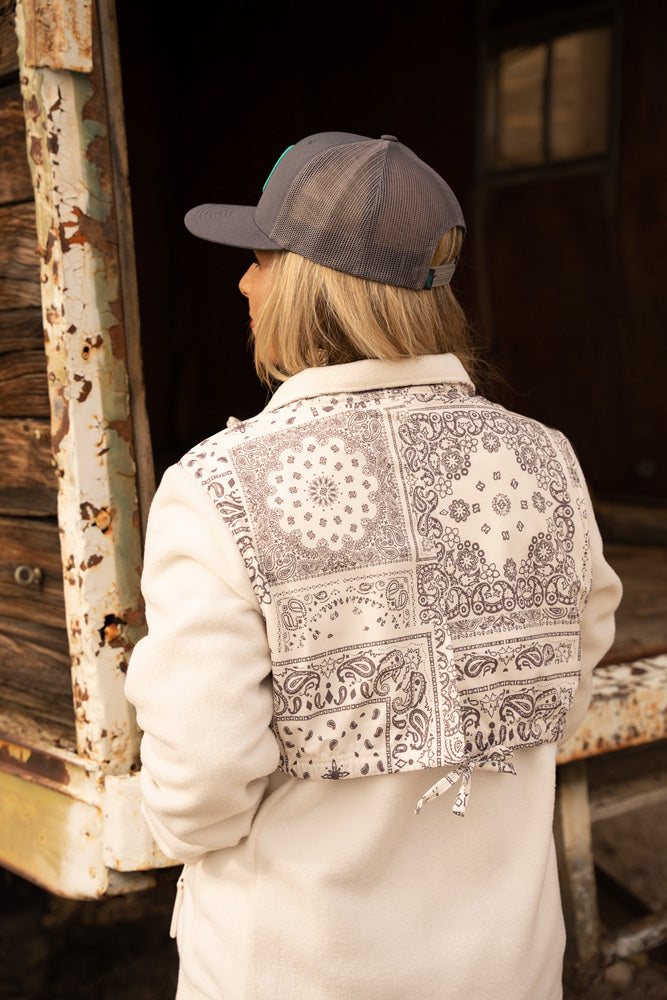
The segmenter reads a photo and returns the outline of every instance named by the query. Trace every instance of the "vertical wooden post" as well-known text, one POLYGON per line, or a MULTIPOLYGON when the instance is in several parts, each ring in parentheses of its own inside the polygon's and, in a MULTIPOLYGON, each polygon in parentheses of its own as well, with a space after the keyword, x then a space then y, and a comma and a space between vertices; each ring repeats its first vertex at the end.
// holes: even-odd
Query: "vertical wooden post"
POLYGON ((564 914, 567 932, 567 942, 565 960, 565 977, 575 986, 585 985, 593 979, 600 967, 600 927, 591 836, 591 821, 588 797, 588 786, 585 760, 559 765, 554 824, 554 829, 564 914))
POLYGON ((106 111, 116 224, 119 275, 129 389, 137 488, 143 537, 150 505, 155 489, 153 455, 146 407, 141 348, 139 299, 136 269, 133 221, 129 177, 129 165, 126 135, 117 20, 115 0, 96 0, 99 23, 100 52, 106 99, 106 111))
MULTIPOLYGON (((18 0, 16 26, 19 43, 20 75, 26 121, 28 158, 32 172, 41 263, 42 309, 47 357, 53 450, 59 476, 58 509, 74 699, 78 753, 111 774, 126 774, 138 761, 139 734, 133 712, 124 696, 124 677, 131 649, 145 627, 139 584, 142 560, 135 438, 138 425, 146 423, 138 358, 138 314, 132 256, 127 247, 128 192, 125 183, 120 200, 115 195, 125 159, 122 119, 109 126, 108 103, 119 96, 107 93, 97 7, 65 0, 18 0), (53 52, 53 39, 34 22, 46 16, 58 27, 57 52, 53 52), (132 379, 128 371, 128 352, 134 360, 132 379), (128 351, 128 333, 137 346, 128 351), (30 59, 26 58, 26 41, 30 40, 30 59)), ((105 26, 111 21, 111 1, 103 4, 105 26)), ((116 65, 111 86, 120 86, 116 65)))

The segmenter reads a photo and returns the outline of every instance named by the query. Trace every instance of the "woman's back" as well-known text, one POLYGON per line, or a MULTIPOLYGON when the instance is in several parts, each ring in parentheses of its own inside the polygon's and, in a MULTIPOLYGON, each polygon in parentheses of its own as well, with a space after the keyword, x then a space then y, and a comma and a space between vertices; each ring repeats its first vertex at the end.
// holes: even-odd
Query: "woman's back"
POLYGON ((273 729, 280 745, 282 771, 306 779, 346 778, 469 763, 505 770, 514 750, 559 740, 578 685, 581 668, 581 622, 591 589, 590 531, 595 527, 584 479, 565 437, 477 396, 460 362, 450 354, 392 363, 369 360, 303 372, 277 391, 265 412, 195 447, 179 464, 201 484, 218 514, 218 530, 231 533, 251 573, 257 606, 266 621, 274 697, 273 729))
POLYGON ((345 133, 320 133, 289 147, 271 172, 257 206, 204 205, 189 211, 185 224, 203 239, 254 249, 254 261, 238 285, 248 302, 259 375, 282 382, 264 412, 201 443, 165 474, 150 512, 143 581, 149 631, 133 652, 126 687, 141 726, 143 811, 162 851, 186 864, 177 929, 181 966, 178 1000, 250 998, 329 1000, 558 1000, 564 937, 552 834, 556 746, 587 710, 592 669, 611 643, 620 583, 605 562, 584 477, 564 436, 477 396, 470 377, 476 361, 467 321, 450 288, 465 229, 461 208, 447 183, 392 135, 376 140, 345 133))
MULTIPOLYGON (((561 996, 561 971, 564 933, 551 828, 554 790, 555 747, 545 746, 517 753, 517 776, 476 773, 465 819, 455 816, 446 800, 436 801, 415 817, 414 801, 423 791, 425 773, 412 772, 386 777, 319 782, 276 776, 247 837, 232 849, 210 853, 193 869, 187 869, 179 941, 182 968, 178 1000, 218 996, 230 1000, 460 1000, 555 1000, 561 996)), ((434 780, 445 772, 437 768, 426 780, 434 780)))

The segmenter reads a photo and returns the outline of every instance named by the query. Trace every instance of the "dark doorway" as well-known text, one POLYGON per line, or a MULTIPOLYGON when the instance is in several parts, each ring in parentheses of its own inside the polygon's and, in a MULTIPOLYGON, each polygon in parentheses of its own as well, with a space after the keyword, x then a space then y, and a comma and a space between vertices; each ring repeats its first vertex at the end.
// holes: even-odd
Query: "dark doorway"
MULTIPOLYGON (((228 416, 249 417, 263 407, 268 393, 258 382, 248 350, 247 307, 236 286, 248 262, 244 252, 202 243, 186 232, 182 217, 190 207, 205 202, 256 204, 262 185, 279 154, 291 143, 317 131, 340 130, 372 136, 393 133, 439 170, 457 192, 465 213, 470 207, 473 176, 475 54, 474 15, 470 5, 462 0, 425 7, 400 3, 339 5, 317 19, 295 5, 254 6, 207 5, 203 21, 181 10, 173 17, 149 4, 118 4, 118 15, 138 270, 145 379, 158 479, 165 466, 202 438, 224 426, 228 416)), ((469 262, 460 267, 459 292, 472 285, 469 262)))

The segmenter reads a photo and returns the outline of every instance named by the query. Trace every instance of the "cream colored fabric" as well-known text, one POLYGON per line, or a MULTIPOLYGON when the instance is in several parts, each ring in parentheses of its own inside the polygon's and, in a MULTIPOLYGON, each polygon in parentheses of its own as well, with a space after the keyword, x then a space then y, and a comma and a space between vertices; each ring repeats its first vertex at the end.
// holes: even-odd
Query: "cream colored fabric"
POLYGON ((279 388, 265 412, 204 442, 166 473, 151 510, 143 581, 150 632, 133 654, 126 688, 144 732, 142 782, 145 815, 163 851, 189 865, 178 929, 182 968, 179 997, 421 998, 464 997, 550 1000, 559 996, 562 926, 551 835, 555 750, 565 722, 580 722, 589 698, 591 668, 613 639, 613 614, 621 594, 618 580, 606 564, 583 480, 568 443, 558 434, 476 398, 458 359, 448 356, 391 363, 369 361, 300 373, 279 388), (455 791, 413 815, 416 804, 457 765, 470 798, 464 820, 451 814, 455 791), (535 600, 522 626, 510 596, 521 576, 551 601, 551 619, 535 600), (511 750, 516 777, 482 765, 501 750, 511 750), (461 601, 476 591, 481 597, 466 615, 461 601), (302 483, 310 505, 297 504, 302 483), (437 580, 438 558, 449 561, 437 580))

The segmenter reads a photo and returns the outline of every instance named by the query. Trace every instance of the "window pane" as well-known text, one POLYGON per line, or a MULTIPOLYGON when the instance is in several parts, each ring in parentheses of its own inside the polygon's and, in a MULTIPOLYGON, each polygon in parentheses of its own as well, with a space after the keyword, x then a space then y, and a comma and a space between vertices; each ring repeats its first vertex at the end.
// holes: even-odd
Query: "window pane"
POLYGON ((544 118, 543 111, 544 85, 547 61, 547 46, 541 45, 514 49, 501 54, 498 64, 498 93, 496 132, 496 166, 504 168, 540 164, 544 160, 543 137, 544 118))
POLYGON ((607 26, 558 38, 553 42, 552 57, 550 144, 550 158, 554 160, 572 159, 602 154, 607 148, 610 76, 611 32, 607 26))

